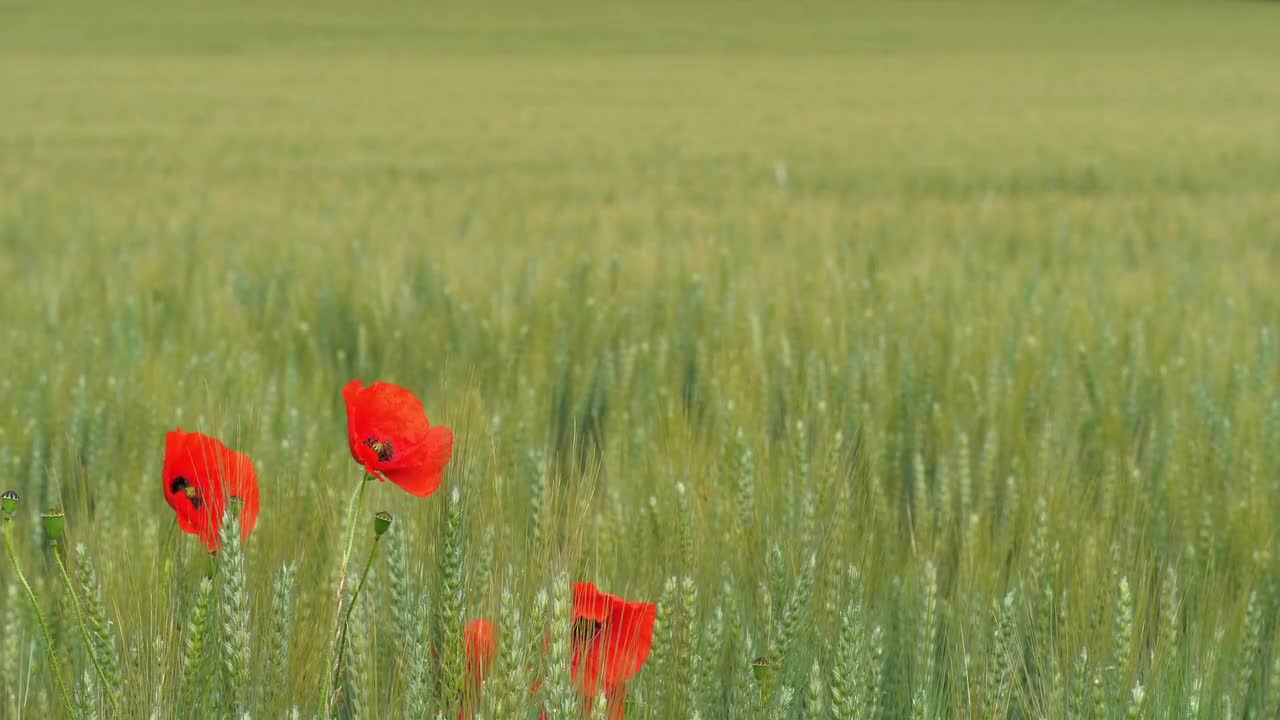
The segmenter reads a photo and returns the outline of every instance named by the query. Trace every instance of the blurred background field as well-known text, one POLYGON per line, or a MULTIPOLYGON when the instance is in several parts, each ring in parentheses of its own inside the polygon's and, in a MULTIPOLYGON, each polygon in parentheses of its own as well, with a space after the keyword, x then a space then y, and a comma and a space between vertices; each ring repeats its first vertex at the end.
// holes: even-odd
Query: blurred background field
MULTIPOLYGON (((311 716, 317 705, 343 507, 359 475, 345 448, 340 386, 353 377, 399 382, 424 397, 429 417, 459 431, 445 492, 424 501, 381 486, 366 509, 390 509, 398 523, 359 612, 358 670, 345 680, 347 717, 434 717, 439 691, 409 697, 415 676, 443 686, 449 608, 527 628, 511 657, 538 663, 539 589, 564 596, 563 576, 662 605, 655 654, 630 690, 629 718, 1009 717, 1275 717, 1280 701, 1275 513, 1280 509, 1280 52, 1280 6, 1273 3, 477 3, 47 3, 0 0, 0 484, 24 495, 15 534, 85 706, 105 714, 36 518, 45 506, 66 506, 69 536, 93 562, 120 667, 121 717, 219 717, 228 692, 214 670, 193 689, 176 682, 204 554, 192 537, 177 537, 166 574, 164 541, 173 519, 160 490, 164 432, 178 426, 218 434, 254 457, 263 483, 260 524, 245 550, 259 685, 241 703, 254 717, 311 716), (447 494, 460 488, 464 586, 440 598, 447 494), (275 573, 295 564, 294 621, 281 621, 275 573), (773 663, 762 688, 749 664, 761 655, 773 663)), ((44 717, 60 708, 33 621, 8 567, 0 575, 0 717, 44 717)), ((515 669, 490 681, 488 718, 524 717, 543 702, 515 669)))

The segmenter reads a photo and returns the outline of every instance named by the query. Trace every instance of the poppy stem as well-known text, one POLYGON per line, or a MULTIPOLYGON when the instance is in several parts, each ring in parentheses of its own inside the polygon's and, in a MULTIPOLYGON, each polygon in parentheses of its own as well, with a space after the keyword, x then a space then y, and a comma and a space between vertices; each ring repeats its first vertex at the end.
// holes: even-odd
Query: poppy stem
POLYGON ((161 549, 160 558, 162 562, 162 570, 167 578, 171 570, 170 553, 172 545, 172 541, 175 535, 178 524, 176 516, 168 531, 161 549))
POLYGON ((86 650, 89 655, 104 689, 113 712, 117 710, 114 687, 108 680, 97 656, 85 624, 76 592, 68 574, 59 549, 59 542, 53 541, 53 554, 60 573, 66 585, 68 593, 71 599, 76 618, 86 650))
POLYGON ((162 586, 167 594, 166 601, 172 596, 173 592, 171 583, 172 571, 172 564, 170 556, 170 550, 175 532, 178 525, 178 521, 175 515, 174 523, 172 523, 164 541, 159 558, 161 564, 160 569, 162 580, 162 586))
POLYGON ((348 509, 346 521, 347 527, 347 536, 344 548, 344 552, 339 574, 338 591, 339 605, 341 608, 342 598, 342 593, 345 588, 347 570, 354 543, 356 516, 366 487, 370 478, 367 476, 361 480, 348 509))
MULTIPOLYGON (((343 615, 346 578, 350 555, 354 544, 356 517, 366 486, 373 477, 366 475, 360 482, 349 504, 346 520, 347 533, 342 560, 340 567, 336 597, 338 619, 343 615)), ((334 639, 330 646, 329 656, 325 666, 327 672, 333 672, 332 679, 323 683, 323 695, 321 711, 321 718, 331 718, 331 703, 338 676, 338 672, 335 659, 344 634, 345 623, 337 627, 334 639)))
POLYGON ((11 518, 4 518, 3 536, 6 552, 18 578, 30 600, 45 640, 48 657, 68 714, 73 720, 78 717, 72 704, 63 677, 60 663, 44 616, 40 608, 36 597, 20 568, 12 543, 12 522, 11 518))
POLYGON ((172 524, 171 524, 166 536, 162 549, 161 555, 166 559, 178 526, 178 520, 176 515, 172 524))
POLYGON ((381 537, 381 534, 375 536, 374 541, 371 546, 364 570, 349 603, 348 603, 342 625, 339 631, 339 644, 337 660, 334 670, 334 682, 335 690, 340 678, 346 643, 348 628, 351 616, 361 591, 365 584, 373 564, 381 537))

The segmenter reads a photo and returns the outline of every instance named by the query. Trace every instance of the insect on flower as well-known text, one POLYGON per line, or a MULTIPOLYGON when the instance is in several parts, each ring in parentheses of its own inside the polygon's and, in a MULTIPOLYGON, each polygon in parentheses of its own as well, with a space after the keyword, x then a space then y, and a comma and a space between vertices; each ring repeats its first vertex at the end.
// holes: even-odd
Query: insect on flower
POLYGON ((165 499, 177 515, 179 526, 186 533, 198 535, 210 550, 217 551, 219 543, 218 532, 231 497, 244 501, 241 517, 242 537, 247 540, 255 526, 259 508, 259 492, 256 472, 249 456, 229 448, 218 439, 199 433, 187 433, 179 428, 167 434, 163 474, 165 499))
POLYGON ((376 382, 366 388, 361 380, 353 380, 344 387, 343 394, 347 409, 349 444, 352 456, 370 475, 393 482, 412 495, 426 497, 438 490, 444 469, 452 457, 453 433, 448 427, 431 425, 427 418, 421 401, 406 389, 389 383, 376 382))

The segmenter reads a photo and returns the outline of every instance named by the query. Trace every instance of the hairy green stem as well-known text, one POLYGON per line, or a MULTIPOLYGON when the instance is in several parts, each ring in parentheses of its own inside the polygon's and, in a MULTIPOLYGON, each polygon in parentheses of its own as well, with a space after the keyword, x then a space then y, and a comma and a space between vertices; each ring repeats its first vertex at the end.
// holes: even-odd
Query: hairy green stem
POLYGON ((53 554, 57 565, 71 599, 77 622, 85 647, 105 691, 114 715, 117 710, 115 695, 115 689, 108 680, 95 651, 83 618, 77 594, 66 570, 59 548, 59 543, 55 541, 53 545, 53 554))
POLYGON ((31 602, 46 643, 47 651, 51 666, 56 677, 59 689, 69 716, 74 719, 78 717, 73 706, 62 675, 61 666, 44 616, 39 606, 37 598, 22 572, 12 545, 12 520, 7 518, 4 521, 3 539, 8 557, 21 584, 25 590, 31 602))
MULTIPOLYGON (((343 617, 344 594, 348 564, 354 543, 356 517, 366 486, 373 476, 365 476, 361 480, 349 504, 346 519, 347 534, 339 573, 336 597, 338 619, 343 617)), ((332 698, 336 687, 337 669, 337 652, 342 636, 345 623, 338 625, 334 639, 330 644, 330 650, 325 666, 327 672, 332 672, 332 677, 327 679, 323 684, 321 716, 325 718, 331 717, 332 698)))
POLYGON ((333 684, 335 690, 341 676, 341 671, 350 619, 360 593, 367 579, 375 558, 381 535, 376 535, 370 549, 365 568, 348 605, 342 624, 339 630, 339 641, 337 660, 334 670, 333 684))

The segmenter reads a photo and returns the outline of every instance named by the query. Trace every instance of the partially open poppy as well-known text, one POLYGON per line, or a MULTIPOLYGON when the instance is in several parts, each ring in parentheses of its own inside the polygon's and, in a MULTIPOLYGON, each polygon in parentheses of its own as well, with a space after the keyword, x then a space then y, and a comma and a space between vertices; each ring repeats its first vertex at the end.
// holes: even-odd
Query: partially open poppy
POLYGON ((621 720, 624 715, 625 683, 639 672, 651 652, 657 609, 655 604, 630 601, 599 591, 593 583, 578 583, 574 585, 572 678, 584 696, 584 710, 588 711, 602 689, 607 699, 609 720, 621 720))
POLYGON ((256 473, 250 458, 243 453, 232 450, 217 439, 200 433, 187 433, 179 428, 167 434, 163 474, 165 499, 177 514, 179 526, 186 533, 198 535, 209 549, 216 551, 219 546, 219 530, 230 498, 238 498, 244 502, 241 514, 242 539, 247 540, 255 526, 259 508, 259 492, 256 473))
POLYGON ((432 495, 440 486, 443 470, 452 457, 453 433, 447 426, 430 426, 421 402, 408 390, 392 384, 376 382, 366 388, 360 380, 353 380, 344 387, 343 393, 347 409, 349 444, 352 456, 369 474, 396 484, 411 494, 422 497, 432 495))

